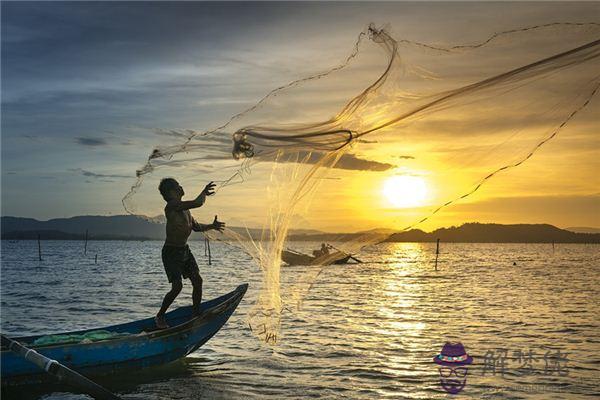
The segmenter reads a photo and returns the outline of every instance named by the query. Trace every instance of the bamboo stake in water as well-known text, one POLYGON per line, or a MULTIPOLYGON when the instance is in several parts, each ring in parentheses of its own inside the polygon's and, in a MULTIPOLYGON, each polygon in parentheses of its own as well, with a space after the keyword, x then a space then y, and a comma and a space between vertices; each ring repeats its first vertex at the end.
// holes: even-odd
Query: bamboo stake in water
POLYGON ((211 254, 210 242, 208 238, 205 238, 208 251, 208 264, 211 265, 212 265, 211 254))
POLYGON ((86 228, 85 234, 85 238, 84 251, 84 255, 86 255, 87 251, 88 234, 88 230, 86 228))
POLYGON ((436 272, 437 270, 438 259, 439 253, 439 248, 440 240, 438 237, 436 245, 436 252, 435 267, 436 272))
POLYGON ((38 233, 37 237, 38 245, 38 253, 39 261, 42 261, 41 244, 40 240, 40 236, 38 233))

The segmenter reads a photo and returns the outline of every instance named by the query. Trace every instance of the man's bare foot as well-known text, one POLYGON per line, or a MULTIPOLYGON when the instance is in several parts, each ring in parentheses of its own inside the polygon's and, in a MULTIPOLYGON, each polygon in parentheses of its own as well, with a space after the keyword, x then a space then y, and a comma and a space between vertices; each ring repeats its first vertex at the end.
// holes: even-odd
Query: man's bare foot
POLYGON ((192 316, 194 318, 196 318, 202 315, 203 314, 202 310, 198 309, 193 309, 192 316))
POLYGON ((169 325, 167 323, 164 315, 158 315, 154 318, 156 326, 156 327, 160 329, 165 329, 169 328, 169 325))

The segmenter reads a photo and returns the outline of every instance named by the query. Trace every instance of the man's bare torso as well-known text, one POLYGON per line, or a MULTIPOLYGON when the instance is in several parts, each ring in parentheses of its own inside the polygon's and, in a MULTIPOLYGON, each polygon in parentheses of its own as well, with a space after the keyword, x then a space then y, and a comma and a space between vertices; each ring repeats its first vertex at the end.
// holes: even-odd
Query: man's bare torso
POLYGON ((166 225, 166 237, 165 244, 171 246, 183 247, 187 244, 187 240, 192 232, 193 219, 189 210, 184 210, 178 211, 170 209, 166 207, 165 210, 165 214, 167 222, 166 225))

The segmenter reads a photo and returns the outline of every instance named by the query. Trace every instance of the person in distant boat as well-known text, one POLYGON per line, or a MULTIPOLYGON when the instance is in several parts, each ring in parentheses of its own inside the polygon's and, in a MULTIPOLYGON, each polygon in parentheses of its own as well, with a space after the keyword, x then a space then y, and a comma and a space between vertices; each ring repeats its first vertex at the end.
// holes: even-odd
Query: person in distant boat
POLYGON ((207 196, 214 195, 214 183, 210 182, 194 200, 183 201, 184 191, 180 184, 173 178, 163 178, 159 185, 159 190, 162 196, 167 203, 164 210, 166 218, 166 239, 162 251, 162 260, 168 280, 171 284, 171 289, 165 296, 160 309, 155 318, 156 326, 161 329, 168 328, 165 316, 166 311, 181 291, 182 287, 182 278, 190 279, 193 286, 193 315, 199 315, 202 295, 202 281, 196 261, 187 244, 187 240, 192 231, 201 232, 212 230, 223 231, 225 224, 217 220, 216 215, 212 224, 201 224, 195 221, 189 210, 201 207, 205 202, 207 196))
POLYGON ((319 257, 324 256, 329 254, 329 250, 328 246, 324 243, 323 244, 322 242, 321 247, 319 250, 314 250, 313 252, 313 256, 318 258, 319 257))

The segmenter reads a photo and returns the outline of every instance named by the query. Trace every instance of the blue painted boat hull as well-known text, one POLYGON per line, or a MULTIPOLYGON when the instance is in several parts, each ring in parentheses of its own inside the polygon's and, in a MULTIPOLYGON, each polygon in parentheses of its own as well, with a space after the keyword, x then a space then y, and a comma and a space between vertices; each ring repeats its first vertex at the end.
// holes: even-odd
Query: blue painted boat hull
MULTIPOLYGON (((18 342, 87 376, 107 375, 125 371, 130 371, 171 362, 186 356, 204 344, 222 328, 243 298, 248 286, 244 283, 231 292, 218 298, 202 303, 200 316, 192 318, 192 306, 178 308, 166 314, 169 329, 155 330, 154 318, 150 318, 118 325, 74 332, 62 333, 67 335, 80 334, 100 329, 120 333, 130 333, 120 338, 89 343, 80 343, 36 346, 32 343, 41 336, 14 338, 18 342)), ((36 384, 55 381, 54 379, 39 368, 8 350, 3 348, 1 354, 0 375, 3 386, 26 384, 36 384)))

